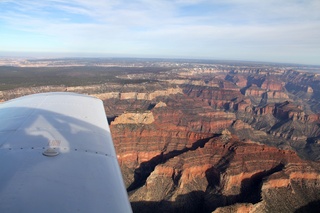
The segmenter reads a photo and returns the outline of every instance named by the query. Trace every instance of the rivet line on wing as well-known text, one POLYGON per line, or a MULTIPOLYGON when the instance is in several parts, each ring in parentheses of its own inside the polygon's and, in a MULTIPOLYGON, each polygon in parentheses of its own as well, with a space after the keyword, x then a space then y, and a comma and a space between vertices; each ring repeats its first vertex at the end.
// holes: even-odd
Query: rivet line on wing
MULTIPOLYGON (((113 157, 115 156, 113 156, 103 152, 95 151, 91 150, 87 150, 77 149, 78 148, 71 149, 67 147, 61 147, 57 148, 53 148, 61 151, 78 152, 94 154, 106 156, 113 157)), ((44 150, 48 148, 49 147, 20 147, 18 148, 0 148, 0 150, 7 150, 11 151, 20 150, 44 150)))

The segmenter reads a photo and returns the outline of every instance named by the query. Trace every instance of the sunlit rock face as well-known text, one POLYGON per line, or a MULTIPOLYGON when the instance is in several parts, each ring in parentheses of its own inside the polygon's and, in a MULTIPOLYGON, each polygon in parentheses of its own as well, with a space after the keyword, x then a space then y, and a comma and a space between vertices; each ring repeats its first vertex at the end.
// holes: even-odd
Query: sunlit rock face
POLYGON ((184 94, 176 94, 169 96, 164 96, 151 100, 156 107, 149 109, 154 117, 154 123, 139 125, 111 122, 111 130, 114 134, 114 140, 118 151, 118 156, 134 211, 139 212, 147 212, 151 209, 156 212, 293 212, 300 209, 309 209, 318 204, 319 196, 319 163, 302 160, 294 150, 294 142, 288 141, 296 141, 296 147, 300 147, 307 143, 308 137, 317 137, 319 133, 319 116, 315 112, 301 110, 298 105, 290 99, 283 83, 270 81, 265 84, 262 78, 260 83, 256 80, 255 90, 240 90, 249 82, 235 84, 231 86, 226 83, 208 84, 202 83, 178 82, 184 94), (223 135, 224 129, 229 129, 230 135, 223 135), (268 145, 278 146, 280 149, 268 145))
MULTIPOLYGON (((156 212, 232 212, 237 211, 260 212, 273 211, 280 212, 285 208, 290 212, 300 208, 309 208, 308 203, 319 199, 318 188, 320 164, 301 160, 293 150, 282 150, 255 142, 241 139, 231 133, 239 131, 247 131, 254 135, 256 139, 269 137, 267 132, 255 129, 250 123, 239 119, 236 110, 227 111, 207 106, 200 96, 195 99, 187 94, 154 101, 154 107, 147 113, 152 113, 154 120, 151 124, 141 123, 133 125, 130 119, 119 124, 116 119, 129 114, 124 112, 111 123, 111 129, 118 155, 119 162, 121 166, 134 211, 139 212, 147 212, 154 208, 156 212), (282 202, 279 195, 288 197, 287 202, 282 202), (229 129, 230 135, 223 134, 225 129, 229 129), (306 193, 308 194, 308 199, 300 200, 306 193)), ((291 108, 281 111, 287 103, 277 105, 271 104, 259 108, 251 106, 251 111, 244 110, 248 117, 270 116, 276 121, 267 121, 275 123, 278 118, 285 115, 285 119, 294 120, 291 108)), ((309 122, 307 118, 304 122, 309 122)))
POLYGON ((143 162, 135 169, 133 182, 129 183, 128 188, 133 209, 138 212, 147 212, 151 209, 157 208, 156 212, 174 212, 178 211, 193 212, 229 212, 245 210, 249 212, 282 212, 285 208, 288 213, 300 208, 307 208, 310 202, 319 201, 320 179, 320 164, 302 160, 292 151, 284 151, 276 148, 238 140, 233 137, 225 138, 224 135, 207 140, 203 146, 199 146, 164 153, 143 162))
POLYGON ((155 75, 144 73, 117 76, 118 79, 150 79, 142 84, 105 83, 82 86, 53 86, 20 88, 0 92, 0 101, 38 92, 65 91, 88 94, 103 100, 117 154, 134 212, 308 212, 319 208, 320 192, 320 164, 320 75, 298 72, 290 70, 268 70, 248 68, 233 68, 226 68, 178 70, 155 75))

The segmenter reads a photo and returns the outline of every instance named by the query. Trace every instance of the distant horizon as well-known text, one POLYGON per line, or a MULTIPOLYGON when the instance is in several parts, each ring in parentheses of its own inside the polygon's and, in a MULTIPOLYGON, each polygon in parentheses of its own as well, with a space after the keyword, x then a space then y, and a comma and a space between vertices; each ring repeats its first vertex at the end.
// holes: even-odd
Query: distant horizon
POLYGON ((302 66, 313 66, 320 67, 320 60, 318 64, 314 64, 296 63, 292 62, 274 61, 247 60, 239 59, 234 59, 212 58, 205 58, 187 57, 183 57, 175 56, 177 57, 161 56, 143 56, 135 55, 113 54, 99 54, 89 53, 91 54, 85 53, 61 53, 53 52, 55 53, 41 52, 6 52, 0 51, 0 59, 12 59, 12 58, 29 60, 34 59, 49 59, 47 60, 54 59, 91 59, 95 58, 104 59, 122 59, 120 58, 127 59, 143 59, 166 60, 198 60, 209 61, 232 62, 238 62, 255 63, 260 64, 258 63, 269 64, 289 65, 302 66))

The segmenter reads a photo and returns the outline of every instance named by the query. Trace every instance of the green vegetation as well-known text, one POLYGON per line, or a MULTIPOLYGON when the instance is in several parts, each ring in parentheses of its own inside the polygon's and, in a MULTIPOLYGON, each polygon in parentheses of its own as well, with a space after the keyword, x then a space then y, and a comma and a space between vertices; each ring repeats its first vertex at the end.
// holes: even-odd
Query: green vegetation
POLYGON ((168 68, 152 67, 139 68, 135 67, 97 67, 93 66, 73 67, 18 67, 0 66, 0 91, 12 89, 20 87, 41 86, 57 85, 74 86, 81 86, 86 85, 108 83, 108 82, 124 84, 138 84, 153 81, 149 79, 125 79, 117 78, 117 76, 129 74, 155 73, 168 70, 168 68))

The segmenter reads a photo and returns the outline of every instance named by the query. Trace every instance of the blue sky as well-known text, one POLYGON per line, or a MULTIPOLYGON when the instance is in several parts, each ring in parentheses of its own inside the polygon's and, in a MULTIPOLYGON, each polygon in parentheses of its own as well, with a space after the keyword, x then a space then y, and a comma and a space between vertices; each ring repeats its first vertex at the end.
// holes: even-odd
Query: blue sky
POLYGON ((0 0, 0 53, 10 55, 20 52, 28 56, 109 56, 151 57, 196 58, 238 60, 282 62, 312 64, 320 64, 320 0, 91 0, 0 0))

